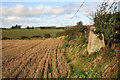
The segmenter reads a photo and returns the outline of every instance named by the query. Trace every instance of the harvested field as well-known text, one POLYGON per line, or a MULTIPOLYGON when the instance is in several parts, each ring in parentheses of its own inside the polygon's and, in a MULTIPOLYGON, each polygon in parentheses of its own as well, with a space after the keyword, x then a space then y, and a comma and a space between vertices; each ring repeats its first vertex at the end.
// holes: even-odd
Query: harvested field
POLYGON ((5 78, 63 78, 68 76, 69 74, 70 76, 70 67, 66 60, 65 61, 65 56, 63 55, 63 51, 58 49, 58 47, 62 46, 62 43, 60 39, 52 38, 53 39, 39 40, 3 40, 2 43, 2 77, 5 78))

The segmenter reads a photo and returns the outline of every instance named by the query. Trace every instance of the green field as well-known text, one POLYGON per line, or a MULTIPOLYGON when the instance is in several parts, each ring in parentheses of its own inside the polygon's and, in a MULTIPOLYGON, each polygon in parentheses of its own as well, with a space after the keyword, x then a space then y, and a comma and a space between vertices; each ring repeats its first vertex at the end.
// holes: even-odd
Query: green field
POLYGON ((60 32, 64 30, 58 29, 11 29, 9 30, 2 30, 2 37, 15 38, 13 39, 19 38, 23 36, 30 37, 34 36, 39 35, 43 37, 44 37, 44 34, 49 34, 52 36, 50 37, 55 37, 59 31, 60 32))

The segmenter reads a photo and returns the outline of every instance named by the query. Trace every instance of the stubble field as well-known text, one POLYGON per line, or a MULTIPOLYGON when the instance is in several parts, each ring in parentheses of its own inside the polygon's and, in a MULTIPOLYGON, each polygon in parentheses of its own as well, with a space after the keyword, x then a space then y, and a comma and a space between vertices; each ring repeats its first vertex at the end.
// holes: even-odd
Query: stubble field
POLYGON ((59 51, 58 47, 62 46, 62 43, 60 39, 52 38, 53 39, 39 40, 3 40, 2 43, 2 77, 5 78, 63 78, 68 76, 69 74, 70 76, 70 66, 65 59, 64 53, 64 50, 59 51))

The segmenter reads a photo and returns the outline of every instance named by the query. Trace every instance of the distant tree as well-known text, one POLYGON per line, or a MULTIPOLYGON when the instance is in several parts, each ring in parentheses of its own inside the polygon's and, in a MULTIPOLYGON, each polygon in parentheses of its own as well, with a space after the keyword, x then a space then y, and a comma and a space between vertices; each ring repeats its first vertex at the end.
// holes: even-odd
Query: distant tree
POLYGON ((15 29, 15 26, 12 26, 11 29, 15 29))
POLYGON ((26 29, 30 29, 30 27, 28 25, 26 29))
POLYGON ((83 25, 82 21, 78 22, 77 21, 77 26, 83 26, 83 25))
POLYGON ((14 25, 16 26, 12 26, 11 29, 21 29, 21 25, 14 25))

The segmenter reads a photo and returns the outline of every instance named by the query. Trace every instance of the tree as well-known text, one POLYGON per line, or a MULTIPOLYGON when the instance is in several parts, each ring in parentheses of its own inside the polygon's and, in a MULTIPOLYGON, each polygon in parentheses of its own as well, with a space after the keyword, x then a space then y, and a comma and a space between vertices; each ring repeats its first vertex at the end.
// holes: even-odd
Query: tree
POLYGON ((82 26, 83 25, 82 21, 78 22, 77 21, 77 26, 82 26))
POLYGON ((30 27, 28 25, 26 29, 30 29, 30 27))
POLYGON ((21 27, 21 25, 14 25, 16 26, 12 26, 11 29, 20 29, 21 27))
POLYGON ((120 21, 120 15, 119 17, 120 13, 120 12, 118 12, 116 11, 117 7, 117 2, 113 1, 111 5, 108 4, 108 2, 109 0, 107 2, 105 1, 104 1, 99 9, 97 9, 97 11, 91 15, 92 17, 93 22, 94 20, 94 24, 96 28, 96 30, 92 32, 95 32, 93 33, 99 34, 99 38, 101 38, 102 34, 104 34, 104 37, 106 45, 112 46, 111 45, 113 44, 114 46, 115 43, 120 41, 120 36, 119 38, 120 32, 120 23, 119 19, 120 21))
POLYGON ((11 29, 15 29, 15 26, 12 26, 11 29))

